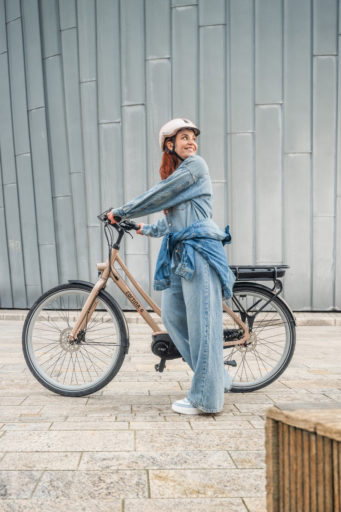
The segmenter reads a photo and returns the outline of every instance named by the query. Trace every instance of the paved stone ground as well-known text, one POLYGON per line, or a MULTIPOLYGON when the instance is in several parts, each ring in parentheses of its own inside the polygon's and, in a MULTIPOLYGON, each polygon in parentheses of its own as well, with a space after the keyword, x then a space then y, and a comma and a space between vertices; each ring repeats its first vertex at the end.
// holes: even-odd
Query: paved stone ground
POLYGON ((265 512, 264 411, 273 404, 287 402, 331 403, 341 400, 341 369, 340 365, 341 325, 340 314, 322 315, 298 315, 297 349, 291 365, 279 381, 264 389, 251 394, 225 394, 224 411, 218 415, 186 417, 173 413, 170 407, 173 400, 186 395, 191 379, 191 372, 181 360, 169 361, 164 374, 154 372, 154 364, 159 360, 150 353, 150 329, 143 324, 130 322, 131 349, 117 377, 99 393, 83 398, 62 397, 45 390, 31 375, 25 365, 21 350, 21 335, 23 313, 12 312, 0 320, 0 511, 47 512, 51 511, 148 512, 180 510, 184 512, 265 512))

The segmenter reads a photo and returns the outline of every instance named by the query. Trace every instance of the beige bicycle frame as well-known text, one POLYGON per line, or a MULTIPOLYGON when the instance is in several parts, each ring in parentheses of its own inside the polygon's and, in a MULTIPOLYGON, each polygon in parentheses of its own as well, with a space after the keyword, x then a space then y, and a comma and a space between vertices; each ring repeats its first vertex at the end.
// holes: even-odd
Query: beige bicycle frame
MULTIPOLYGON (((79 317, 72 330, 70 337, 75 340, 78 334, 81 330, 85 329, 97 305, 97 297, 99 293, 106 285, 109 278, 111 278, 153 331, 153 335, 164 333, 149 313, 141 304, 131 289, 122 278, 115 267, 116 262, 118 264, 135 289, 147 303, 154 312, 161 318, 161 310, 157 305, 138 283, 120 258, 118 249, 112 248, 108 259, 106 263, 97 263, 97 270, 101 273, 82 309, 79 317)), ((244 330, 244 335, 242 339, 222 343, 225 347, 243 344, 251 337, 248 328, 234 312, 223 302, 223 308, 230 317, 236 322, 238 326, 244 330)))

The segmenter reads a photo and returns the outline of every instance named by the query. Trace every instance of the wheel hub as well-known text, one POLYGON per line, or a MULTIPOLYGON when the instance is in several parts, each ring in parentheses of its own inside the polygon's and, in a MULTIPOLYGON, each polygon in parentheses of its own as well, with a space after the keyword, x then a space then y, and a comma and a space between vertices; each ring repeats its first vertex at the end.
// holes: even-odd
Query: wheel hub
POLYGON ((71 338, 71 334, 72 330, 71 327, 68 327, 63 330, 60 335, 60 344, 63 350, 70 353, 77 352, 80 348, 80 340, 71 338))
POLYGON ((256 332, 250 332, 250 336, 249 340, 242 345, 238 345, 235 347, 238 351, 243 352, 247 352, 254 351, 258 341, 257 336, 255 333, 256 332))

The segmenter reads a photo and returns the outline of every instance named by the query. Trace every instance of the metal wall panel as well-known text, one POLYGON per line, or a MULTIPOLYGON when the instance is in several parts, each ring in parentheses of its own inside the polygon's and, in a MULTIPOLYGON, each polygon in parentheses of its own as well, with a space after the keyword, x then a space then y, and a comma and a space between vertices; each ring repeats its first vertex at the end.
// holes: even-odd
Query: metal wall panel
POLYGON ((283 94, 282 89, 282 24, 283 20, 282 13, 282 0, 255 0, 255 72, 256 94, 256 103, 260 104, 277 103, 282 101, 283 94))
POLYGON ((0 54, 1 54, 7 51, 6 30, 5 8, 5 0, 0 0, 0 54))
POLYGON ((284 43, 285 47, 284 56, 284 149, 284 153, 311 152, 311 137, 310 132, 307 128, 311 123, 311 91, 312 87, 311 78, 312 69, 311 48, 311 0, 303 0, 296 2, 285 0, 284 7, 284 43))
POLYGON ((42 60, 41 43, 39 29, 39 12, 37 0, 28 0, 22 3, 24 51, 25 57, 25 72, 27 95, 27 105, 29 110, 44 106, 44 92, 43 77, 42 60))
POLYGON ((198 122, 198 17, 197 6, 176 7, 172 11, 172 77, 173 113, 173 117, 187 117, 195 122, 198 122))
POLYGON ((171 58, 170 39, 170 24, 171 14, 169 0, 146 0, 145 5, 146 33, 146 59, 171 58))
POLYGON ((229 135, 229 144, 228 149, 231 162, 231 178, 229 185, 232 192, 230 196, 232 215, 229 221, 231 228, 232 239, 231 250, 231 260, 239 264, 248 264, 255 261, 254 244, 255 223, 254 206, 254 163, 253 134, 243 133, 245 134, 235 134, 229 135))
POLYGON ((285 297, 289 304, 295 303, 298 309, 310 309, 306 298, 311 296, 311 253, 312 235, 311 231, 312 223, 311 186, 311 156, 308 154, 290 154, 285 156, 284 163, 284 180, 283 184, 284 192, 283 226, 284 240, 284 261, 290 266, 290 270, 287 274, 285 282, 285 297))
POLYGON ((119 18, 119 0, 114 1, 110 0, 100 1, 97 4, 97 61, 98 85, 98 119, 100 123, 113 122, 120 121, 121 116, 120 107, 120 73, 119 18))
MULTIPOLYGON (((159 127, 171 117, 188 117, 201 125, 200 154, 207 160, 213 182, 215 219, 222 227, 229 222, 234 242, 227 249, 232 264, 288 263, 292 266, 285 280, 285 296, 294 309, 341 309, 341 158, 341 84, 338 34, 341 30, 341 0, 139 0, 0 0, 0 307, 27 307, 39 293, 69 278, 96 279, 96 262, 106 258, 106 247, 96 215, 109 206, 118 206, 159 181, 160 150, 157 142, 159 127)), ((152 291, 152 279, 160 241, 137 237, 127 240, 122 249, 130 266, 137 268, 140 280, 159 302, 160 294, 152 291)), ((111 285, 109 289, 124 307, 129 305, 111 285)), ((163 212, 139 220, 155 222, 163 212)))
POLYGON ((338 16, 337 18, 338 10, 338 0, 313 0, 313 24, 314 22, 313 30, 314 36, 313 40, 314 46, 314 55, 337 55, 337 32, 338 16))
POLYGON ((120 22, 121 32, 121 63, 122 97, 122 105, 137 104, 142 104, 145 100, 145 66, 144 61, 145 55, 144 51, 145 47, 145 41, 144 22, 145 24, 144 2, 137 0, 121 0, 120 5, 120 10, 121 18, 120 22))
POLYGON ((0 163, 0 289, 1 293, 0 298, 0 307, 12 307, 13 304, 12 299, 11 274, 10 264, 9 260, 8 251, 7 237, 6 226, 5 207, 3 193, 2 171, 1 166, 1 160, 0 163))
POLYGON ((322 309, 334 301, 334 265, 335 251, 334 247, 335 241, 334 233, 335 221, 335 185, 336 141, 336 57, 320 56, 314 58, 314 84, 313 109, 313 230, 313 308, 322 309))
POLYGON ((243 132, 250 132, 254 130, 254 2, 251 0, 230 0, 228 17, 229 21, 228 29, 229 39, 229 58, 230 96, 229 108, 228 115, 230 119, 229 127, 234 133, 243 132))
POLYGON ((266 106, 258 106, 256 109, 256 133, 255 152, 256 174, 255 184, 256 198, 256 260, 257 264, 261 264, 282 263, 282 178, 281 167, 282 163, 281 146, 281 107, 273 105, 266 106))

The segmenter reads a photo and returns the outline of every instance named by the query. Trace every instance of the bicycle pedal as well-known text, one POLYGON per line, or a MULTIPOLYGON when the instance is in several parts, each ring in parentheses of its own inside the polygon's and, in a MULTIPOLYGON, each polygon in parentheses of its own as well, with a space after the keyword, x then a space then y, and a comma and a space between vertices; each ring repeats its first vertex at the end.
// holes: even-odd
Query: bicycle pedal
POLYGON ((236 361, 234 360, 230 360, 232 361, 224 361, 224 365, 228 365, 234 367, 238 366, 237 365, 236 361))
POLYGON ((161 357, 160 363, 156 364, 155 365, 155 370, 159 372, 163 372, 164 371, 166 359, 162 358, 161 357))

